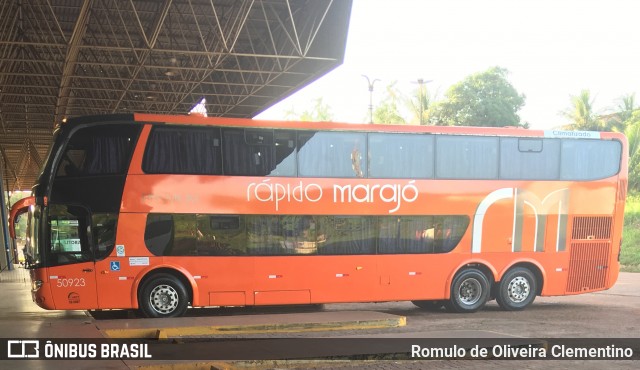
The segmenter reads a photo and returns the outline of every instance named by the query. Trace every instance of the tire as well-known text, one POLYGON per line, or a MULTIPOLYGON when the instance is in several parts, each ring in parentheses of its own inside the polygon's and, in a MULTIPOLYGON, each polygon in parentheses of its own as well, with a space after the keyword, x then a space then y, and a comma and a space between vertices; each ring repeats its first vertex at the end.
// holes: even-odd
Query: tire
POLYGON ((489 295, 489 282, 484 273, 479 270, 474 268, 470 268, 459 272, 454 279, 451 286, 451 295, 450 300, 446 302, 447 310, 458 313, 470 313, 475 312, 482 308, 485 304, 489 295))
POLYGON ((497 302, 503 310, 510 311, 522 310, 531 304, 535 299, 537 292, 537 281, 533 273, 528 269, 520 267, 516 267, 508 271, 502 278, 498 286, 496 297, 497 302))
POLYGON ((146 317, 161 318, 182 316, 186 311, 189 301, 189 296, 187 290, 182 282, 177 278, 170 274, 162 273, 153 276, 143 284, 139 291, 139 297, 138 297, 140 309, 146 317))
POLYGON ((424 310, 431 311, 440 311, 443 306, 444 306, 445 302, 441 300, 419 300, 415 301, 411 301, 414 305, 424 310))

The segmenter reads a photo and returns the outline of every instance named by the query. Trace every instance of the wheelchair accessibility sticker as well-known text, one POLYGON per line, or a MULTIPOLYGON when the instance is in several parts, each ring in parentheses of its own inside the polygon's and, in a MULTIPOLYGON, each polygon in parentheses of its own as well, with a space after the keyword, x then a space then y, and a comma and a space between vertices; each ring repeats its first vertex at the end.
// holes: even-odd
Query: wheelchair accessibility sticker
POLYGON ((120 271, 120 262, 118 261, 110 261, 110 270, 113 271, 120 271))

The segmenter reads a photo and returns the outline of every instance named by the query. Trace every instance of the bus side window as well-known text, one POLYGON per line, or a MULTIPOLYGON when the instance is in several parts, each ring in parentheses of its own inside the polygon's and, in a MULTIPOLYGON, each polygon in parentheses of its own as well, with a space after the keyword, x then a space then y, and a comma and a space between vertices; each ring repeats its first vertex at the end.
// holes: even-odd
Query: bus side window
POLYGON ((440 135, 436 139, 436 174, 437 178, 448 179, 498 179, 498 157, 499 139, 495 137, 440 135))
POLYGON ((244 216, 232 215, 210 215, 202 214, 197 216, 197 229, 196 234, 197 240, 196 247, 198 256, 221 256, 242 255, 246 254, 246 247, 244 227, 244 216))
POLYGON ((299 133, 298 138, 298 175, 303 177, 361 178, 367 177, 366 135, 362 133, 346 132, 318 132, 314 133, 299 133))
POLYGON ((417 179, 432 178, 434 173, 434 140, 433 135, 405 134, 388 133, 371 133, 369 136, 369 178, 398 178, 417 179))
POLYGON ((174 226, 173 244, 166 250, 164 255, 179 256, 193 256, 197 255, 197 237, 198 233, 195 214, 173 214, 174 226))
POLYGON ((560 139, 555 139, 547 138, 543 139, 519 138, 500 138, 500 177, 503 179, 526 180, 554 180, 558 179, 560 170, 560 139))
POLYGON ((273 167, 268 175, 271 176, 296 176, 296 139, 295 132, 279 130, 274 132, 274 140, 276 160, 273 167))
POLYGON ((224 162, 223 166, 225 175, 242 176, 264 176, 270 173, 275 166, 275 148, 273 144, 273 131, 269 130, 255 129, 256 130, 229 128, 222 129, 223 141, 223 156, 224 162))
POLYGON ((96 259, 104 259, 111 251, 115 244, 116 227, 118 218, 118 214, 100 213, 92 214, 92 234, 94 243, 95 251, 94 251, 96 259))
POLYGON ((216 128, 202 128, 168 127, 157 126, 153 128, 150 134, 145 151, 142 168, 145 173, 158 174, 187 174, 218 175, 222 174, 222 167, 220 141, 220 130, 216 128))
POLYGON ((171 246, 173 242, 173 219, 172 215, 166 214, 148 214, 144 237, 147 248, 153 255, 160 256, 166 255, 165 253, 171 246))
POLYGON ((318 225, 318 254, 331 255, 346 255, 375 254, 375 246, 376 240, 375 223, 372 217, 352 216, 317 216, 316 218, 318 225))
POLYGON ((453 215, 454 216, 415 216, 379 217, 378 240, 378 254, 413 254, 436 253, 447 253, 453 250, 459 243, 469 225, 469 217, 453 215))
POLYGON ((560 174, 561 180, 569 180, 584 181, 601 179, 612 176, 618 173, 620 169, 620 162, 622 147, 620 141, 589 140, 591 139, 563 139, 561 153, 561 169, 560 174))

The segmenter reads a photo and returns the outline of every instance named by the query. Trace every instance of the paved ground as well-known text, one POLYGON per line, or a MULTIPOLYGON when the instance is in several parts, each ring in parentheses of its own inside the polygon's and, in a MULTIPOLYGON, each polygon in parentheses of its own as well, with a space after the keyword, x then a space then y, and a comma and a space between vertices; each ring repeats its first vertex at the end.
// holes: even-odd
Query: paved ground
MULTIPOLYGON (((339 316, 349 312, 369 311, 406 317, 406 326, 390 328, 361 330, 351 327, 341 331, 289 332, 248 334, 236 333, 224 336, 216 332, 216 338, 281 338, 364 337, 368 338, 381 337, 420 338, 432 336, 484 336, 491 332, 496 335, 535 338, 636 338, 635 343, 640 342, 640 274, 623 273, 615 287, 608 291, 575 296, 540 298, 527 310, 520 312, 503 312, 491 301, 483 311, 468 315, 422 311, 408 302, 372 304, 337 304, 306 308, 267 308, 208 310, 191 310, 190 316, 221 319, 233 314, 233 319, 242 321, 243 314, 249 322, 257 316, 280 315, 284 318, 288 316, 325 317, 339 316)), ((21 280, 0 283, 0 336, 6 338, 50 338, 55 337, 92 338, 102 335, 98 328, 108 322, 119 322, 124 326, 136 325, 123 313, 102 314, 96 319, 80 311, 59 312, 41 310, 30 301, 28 282, 21 280)), ((205 362, 198 364, 183 364, 181 368, 286 368, 401 369, 458 369, 462 368, 485 369, 505 368, 542 369, 556 368, 613 369, 638 369, 640 365, 639 361, 543 361, 521 360, 442 361, 438 360, 419 361, 407 360, 377 361, 335 362, 242 362, 222 363, 205 362)), ((124 369, 150 365, 150 363, 126 361, 5 361, 0 368, 23 369, 65 369, 124 369)), ((202 343, 206 334, 193 339, 182 348, 190 348, 202 343)), ((176 368, 176 364, 166 367, 161 363, 151 363, 157 368, 176 368)))

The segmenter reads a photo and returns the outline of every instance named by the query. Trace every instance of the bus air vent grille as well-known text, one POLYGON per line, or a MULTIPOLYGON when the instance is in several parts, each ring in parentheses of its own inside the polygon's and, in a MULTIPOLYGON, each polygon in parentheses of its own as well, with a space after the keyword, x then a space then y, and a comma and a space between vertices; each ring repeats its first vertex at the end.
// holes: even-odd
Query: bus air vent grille
POLYGON ((573 222, 572 235, 572 240, 610 240, 613 221, 612 216, 594 216, 590 217, 575 217, 573 222))
POLYGON ((571 244, 570 262, 567 286, 567 293, 575 293, 602 289, 606 286, 608 267, 608 260, 611 242, 577 242, 571 244))

